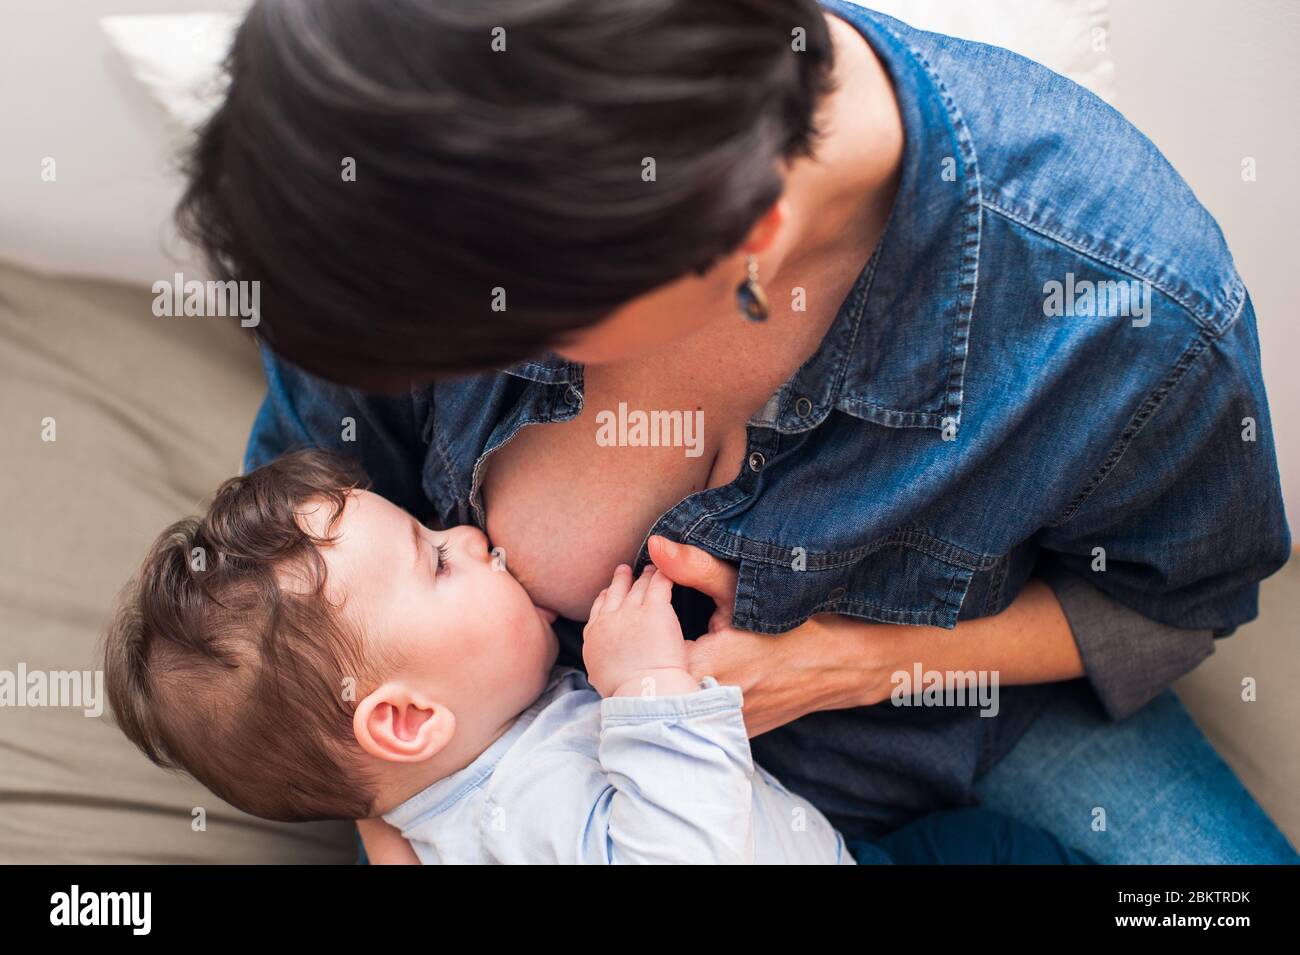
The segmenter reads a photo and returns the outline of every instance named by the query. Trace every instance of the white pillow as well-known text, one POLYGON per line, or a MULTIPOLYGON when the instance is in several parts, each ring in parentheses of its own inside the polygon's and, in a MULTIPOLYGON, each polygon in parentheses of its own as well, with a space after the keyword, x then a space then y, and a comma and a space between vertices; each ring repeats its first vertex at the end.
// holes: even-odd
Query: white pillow
POLYGON ((174 119, 188 130, 199 125, 220 101, 223 91, 222 63, 244 14, 240 12, 113 16, 101 18, 100 23, 115 49, 121 54, 134 78, 143 85, 174 119))
MULTIPOLYGON (((875 0, 866 5, 920 28, 1002 46, 1035 60, 1085 86, 1108 101, 1113 101, 1113 65, 1108 54, 1109 28, 1108 0, 875 0)), ((101 26, 126 61, 134 77, 147 88, 173 118, 187 128, 195 127, 215 106, 221 95, 219 68, 243 13, 191 13, 102 17, 101 26)))

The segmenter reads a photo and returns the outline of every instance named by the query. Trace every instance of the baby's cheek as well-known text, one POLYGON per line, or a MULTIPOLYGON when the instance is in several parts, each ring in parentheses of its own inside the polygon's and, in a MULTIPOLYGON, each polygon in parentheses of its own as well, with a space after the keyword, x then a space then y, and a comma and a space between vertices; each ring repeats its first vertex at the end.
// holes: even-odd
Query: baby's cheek
POLYGON ((546 654, 550 637, 536 607, 528 600, 513 616, 516 618, 511 629, 512 650, 518 658, 518 667, 532 669, 538 666, 538 660, 546 654))

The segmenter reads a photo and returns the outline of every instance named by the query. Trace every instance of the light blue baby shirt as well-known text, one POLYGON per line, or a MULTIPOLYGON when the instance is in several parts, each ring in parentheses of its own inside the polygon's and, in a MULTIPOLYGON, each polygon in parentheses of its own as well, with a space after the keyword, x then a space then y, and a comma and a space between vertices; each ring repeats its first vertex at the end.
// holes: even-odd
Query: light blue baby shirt
POLYGON ((500 738, 464 769, 433 784, 383 816, 400 830, 424 864, 591 864, 666 863, 855 864, 840 835, 811 803, 792 793, 753 762, 743 719, 741 689, 706 679, 697 692, 677 696, 601 698, 579 670, 556 668, 546 689, 500 738))

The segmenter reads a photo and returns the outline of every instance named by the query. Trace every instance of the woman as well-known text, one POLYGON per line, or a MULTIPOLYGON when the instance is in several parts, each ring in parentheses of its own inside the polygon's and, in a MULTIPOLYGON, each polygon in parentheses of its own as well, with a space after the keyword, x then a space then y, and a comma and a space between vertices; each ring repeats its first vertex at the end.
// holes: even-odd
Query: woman
POLYGON ((1148 141, 1082 89, 1008 52, 925 33, 843 2, 800 0, 421 0, 262 0, 251 11, 231 53, 229 94, 196 143, 182 220, 229 277, 259 281, 269 393, 250 439, 248 466, 305 443, 357 454, 382 493, 436 524, 478 523, 537 601, 560 612, 574 664, 582 617, 616 564, 654 561, 679 584, 679 609, 697 634, 692 670, 743 687, 756 759, 819 805, 850 837, 872 838, 932 809, 980 802, 1040 825, 1103 862, 1277 862, 1296 855, 1201 736, 1167 687, 1254 613, 1258 584, 1289 555, 1251 305, 1215 224, 1148 141), (977 706, 967 697, 919 692, 932 673, 947 687, 966 676, 997 692, 977 706), (675 413, 704 433, 645 431, 675 413))

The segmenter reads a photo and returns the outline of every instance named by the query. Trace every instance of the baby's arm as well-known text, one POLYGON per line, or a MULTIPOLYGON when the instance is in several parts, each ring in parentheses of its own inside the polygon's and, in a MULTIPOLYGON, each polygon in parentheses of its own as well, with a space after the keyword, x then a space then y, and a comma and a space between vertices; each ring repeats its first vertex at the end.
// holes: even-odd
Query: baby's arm
POLYGON ((596 598, 584 635, 584 657, 592 685, 601 693, 601 731, 598 759, 612 790, 591 821, 606 830, 586 844, 598 846, 608 863, 740 863, 754 860, 752 775, 754 771, 743 715, 740 688, 713 685, 704 688, 689 674, 682 631, 670 602, 672 582, 652 566, 632 585, 630 568, 621 565, 609 587, 596 598))
POLYGON ((369 863, 381 865, 420 865, 418 857, 408 841, 402 837, 400 831, 380 818, 356 820, 369 863))

